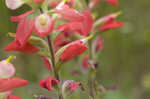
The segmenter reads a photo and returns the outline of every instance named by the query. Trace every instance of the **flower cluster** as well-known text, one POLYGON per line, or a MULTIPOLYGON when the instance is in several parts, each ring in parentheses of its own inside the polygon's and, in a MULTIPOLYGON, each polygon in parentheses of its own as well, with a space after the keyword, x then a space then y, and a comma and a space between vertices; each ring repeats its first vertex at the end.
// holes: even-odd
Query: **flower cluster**
MULTIPOLYGON (((87 2, 87 6, 84 8, 81 1, 73 0, 5 0, 6 5, 9 9, 13 10, 17 9, 25 4, 33 9, 21 15, 17 16, 11 16, 10 20, 13 22, 17 22, 18 24, 16 31, 16 33, 9 33, 10 37, 14 37, 14 41, 13 41, 5 47, 5 51, 9 52, 10 51, 14 51, 32 54, 35 53, 42 57, 44 61, 46 67, 52 74, 48 77, 44 79, 39 81, 39 85, 43 88, 49 91, 56 91, 59 95, 59 99, 65 98, 67 91, 74 92, 78 86, 83 87, 80 89, 83 89, 84 84, 81 83, 82 81, 77 82, 72 80, 68 80, 64 81, 59 75, 59 72, 63 66, 61 66, 75 57, 83 54, 82 61, 82 66, 85 71, 90 75, 91 70, 95 73, 98 63, 93 59, 93 55, 99 52, 103 49, 103 39, 99 36, 101 32, 104 32, 113 29, 122 27, 125 25, 120 21, 116 21, 117 16, 119 16, 120 12, 110 14, 96 20, 94 19, 91 11, 95 6, 99 5, 99 0, 92 0, 89 2, 87 2), (77 7, 82 10, 76 10, 75 7, 77 7), (83 52, 88 52, 88 55, 83 52), (90 48, 90 51, 86 50, 90 48)), ((16 96, 12 96, 10 91, 16 88, 26 85, 28 82, 19 78, 11 78, 14 74, 15 70, 12 64, 5 60, 0 62, 0 92, 4 93, 4 96, 7 96, 7 99, 21 99, 16 96)), ((93 83, 93 78, 90 78, 91 82, 88 88, 90 97, 94 97, 96 90, 90 87, 93 83)), ((116 7, 118 4, 118 0, 104 0, 104 2, 108 3, 116 7)))

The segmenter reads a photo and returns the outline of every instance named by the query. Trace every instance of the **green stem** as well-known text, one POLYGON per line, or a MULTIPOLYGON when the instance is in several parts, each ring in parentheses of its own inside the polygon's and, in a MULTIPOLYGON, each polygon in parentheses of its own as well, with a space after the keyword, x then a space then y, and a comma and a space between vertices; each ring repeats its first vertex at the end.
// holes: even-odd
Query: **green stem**
MULTIPOLYGON (((55 77, 56 77, 56 79, 60 81, 59 75, 57 71, 56 72, 55 60, 55 56, 53 48, 53 46, 50 36, 47 36, 47 39, 50 53, 51 53, 52 67, 53 72, 55 77)), ((63 99, 62 95, 60 91, 60 88, 58 88, 58 95, 59 99, 63 99)))

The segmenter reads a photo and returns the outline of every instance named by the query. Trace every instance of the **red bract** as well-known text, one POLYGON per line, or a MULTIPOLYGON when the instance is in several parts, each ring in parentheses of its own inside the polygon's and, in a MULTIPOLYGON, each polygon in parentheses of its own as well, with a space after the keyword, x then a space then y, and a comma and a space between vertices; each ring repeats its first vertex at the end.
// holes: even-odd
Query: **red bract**
POLYGON ((26 85, 28 84, 28 81, 18 78, 13 78, 11 79, 0 79, 0 92, 4 92, 12 90, 26 85))
POLYGON ((93 8, 94 6, 98 5, 99 1, 100 0, 92 0, 89 5, 89 8, 93 8))
POLYGON ((43 58, 44 62, 45 65, 48 70, 51 70, 51 64, 47 57, 41 54, 39 55, 43 58))
POLYGON ((72 19, 71 20, 69 19, 68 21, 71 21, 67 23, 60 26, 59 29, 61 31, 68 32, 73 33, 71 32, 76 32, 80 34, 80 35, 87 36, 91 30, 93 25, 93 19, 91 15, 91 12, 88 10, 85 11, 81 14, 79 15, 82 15, 82 20, 77 20, 74 16, 74 18, 70 16, 72 19))
POLYGON ((33 19, 29 19, 25 17, 21 20, 20 21, 20 22, 17 28, 15 40, 19 42, 22 47, 25 43, 26 45, 26 43, 29 39, 32 34, 33 28, 33 23, 34 23, 33 19))
POLYGON ((46 79, 42 80, 40 80, 40 86, 50 91, 52 91, 53 90, 52 86, 56 86, 59 82, 59 81, 51 77, 47 77, 46 79))
POLYGON ((11 95, 6 98, 8 99, 23 99, 17 96, 13 96, 11 95))
POLYGON ((113 6, 117 6, 118 4, 118 0, 104 0, 107 2, 113 5, 113 6))
POLYGON ((112 20, 110 20, 102 25, 100 28, 101 31, 103 31, 111 29, 123 27, 125 25, 120 21, 116 22, 113 18, 112 20))
POLYGON ((62 6, 58 5, 56 8, 56 13, 60 14, 62 18, 62 19, 70 21, 81 21, 83 19, 83 15, 77 11, 72 8, 71 9, 68 5, 64 5, 62 6))
POLYGON ((54 22, 51 17, 47 14, 45 13, 46 14, 42 14, 38 16, 35 18, 34 27, 35 31, 38 35, 42 37, 45 36, 50 35, 48 34, 52 31, 54 23, 54 22))
POLYGON ((21 15, 17 16, 11 16, 10 20, 11 18, 11 21, 15 22, 19 22, 23 19, 28 15, 32 13, 34 11, 32 10, 29 11, 21 15))
POLYGON ((35 3, 40 3, 44 2, 44 0, 34 0, 35 3))
POLYGON ((81 85, 81 83, 79 82, 74 82, 70 84, 68 89, 70 90, 68 91, 72 91, 76 90, 77 87, 81 85))
POLYGON ((77 56, 84 52, 87 48, 85 44, 82 42, 84 41, 78 40, 76 41, 75 41, 69 44, 68 46, 64 51, 60 57, 60 60, 63 61, 68 61, 75 57, 76 56, 77 56))
POLYGON ((82 64, 83 68, 86 69, 88 68, 88 62, 89 58, 87 54, 86 56, 83 57, 82 64))
POLYGON ((39 49, 39 48, 36 47, 29 43, 28 42, 23 45, 25 46, 21 46, 19 42, 18 44, 18 41, 13 41, 13 42, 9 44, 5 47, 5 51, 17 51, 25 53, 35 53, 40 50, 39 49))

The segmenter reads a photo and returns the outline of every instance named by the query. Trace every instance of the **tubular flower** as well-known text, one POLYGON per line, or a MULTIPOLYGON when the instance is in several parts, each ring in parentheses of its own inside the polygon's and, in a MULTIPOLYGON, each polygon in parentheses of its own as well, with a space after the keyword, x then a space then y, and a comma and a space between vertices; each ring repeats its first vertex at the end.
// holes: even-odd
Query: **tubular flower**
POLYGON ((10 79, 0 79, 0 92, 4 92, 12 90, 17 88, 20 87, 24 86, 28 84, 28 81, 18 78, 12 78, 10 79))
POLYGON ((22 46, 17 42, 19 41, 13 41, 13 42, 9 44, 5 47, 5 51, 17 51, 25 53, 35 53, 40 50, 38 49, 40 48, 38 48, 27 42, 24 46, 22 46))
POLYGON ((92 0, 89 4, 89 8, 93 8, 94 6, 98 5, 99 1, 100 0, 92 0))
POLYGON ((83 41, 79 40, 76 41, 72 42, 71 42, 61 55, 60 58, 61 61, 68 61, 75 57, 76 56, 77 56, 84 52, 87 48, 83 41))
POLYGON ((81 85, 81 83, 79 82, 73 82, 71 83, 70 84, 68 90, 71 91, 75 91, 77 87, 81 85))
POLYGON ((81 21, 83 19, 83 15, 77 11, 72 8, 71 8, 67 5, 58 5, 55 10, 56 10, 56 13, 60 14, 62 18, 62 19, 70 21, 81 21))
MULTIPOLYGON (((81 13, 72 15, 74 16, 74 17, 67 15, 69 12, 66 14, 65 13, 67 12, 64 13, 62 18, 64 17, 68 17, 63 19, 70 21, 70 22, 67 23, 60 26, 60 31, 69 32, 76 32, 83 36, 87 36, 90 32, 94 22, 93 21, 93 17, 92 19, 91 12, 88 10, 84 11, 81 15, 81 13)), ((71 12, 73 10, 72 8, 71 12)))
POLYGON ((40 86, 50 91, 54 91, 53 90, 52 86, 56 86, 59 82, 59 81, 51 77, 47 77, 46 79, 40 80, 40 86))
POLYGON ((6 6, 11 9, 14 10, 22 6, 25 2, 25 0, 5 0, 6 6))
POLYGON ((21 98, 17 96, 16 96, 11 95, 6 98, 8 99, 23 99, 21 98))
POLYGON ((118 6, 118 0, 105 0, 105 2, 107 2, 113 5, 114 6, 118 6))
POLYGON ((103 31, 111 29, 119 28, 124 26, 124 24, 120 21, 117 22, 113 19, 110 20, 102 25, 100 28, 101 31, 103 31))
POLYGON ((19 23, 17 28, 15 40, 19 42, 18 43, 21 45, 19 46, 24 46, 27 42, 32 34, 33 28, 34 24, 33 26, 34 20, 32 19, 30 19, 26 17, 24 17, 19 23))
POLYGON ((27 12, 18 16, 11 16, 10 20, 11 18, 11 21, 15 22, 19 22, 23 19, 28 15, 34 12, 35 11, 31 10, 27 12))
POLYGON ((83 68, 86 69, 88 68, 88 62, 89 58, 87 54, 86 56, 83 57, 82 64, 83 68))
POLYGON ((51 70, 51 64, 47 57, 41 54, 39 55, 43 58, 44 62, 45 65, 48 70, 51 70))
POLYGON ((50 35, 48 34, 52 31, 54 23, 54 22, 51 17, 47 14, 45 13, 46 14, 42 14, 38 16, 35 18, 34 27, 35 31, 38 35, 42 37, 45 36, 50 35))
POLYGON ((34 0, 35 3, 40 3, 44 2, 44 0, 34 0))
POLYGON ((14 64, 10 64, 12 63, 5 61, 7 60, 3 60, 1 61, 0 62, 0 78, 8 78, 12 77, 15 73, 15 69, 13 65, 14 64))

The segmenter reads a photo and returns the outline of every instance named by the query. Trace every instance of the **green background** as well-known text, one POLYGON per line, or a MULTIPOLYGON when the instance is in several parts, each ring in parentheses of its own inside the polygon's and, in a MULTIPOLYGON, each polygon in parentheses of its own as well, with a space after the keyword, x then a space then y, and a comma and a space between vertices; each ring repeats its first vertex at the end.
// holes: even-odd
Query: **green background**
MULTIPOLYGON (((100 65, 97 75, 98 82, 106 87, 117 86, 117 90, 113 91, 109 91, 104 97, 104 99, 150 99, 150 0, 119 0, 119 7, 114 7, 102 1, 100 2, 99 6, 94 9, 94 12, 97 13, 96 16, 103 16, 113 12, 121 11, 124 13, 118 19, 123 21, 125 25, 123 28, 108 31, 102 34, 104 41, 104 48, 99 57, 98 58, 100 65)), ((13 40, 6 34, 9 32, 14 32, 17 24, 10 21, 9 16, 18 15, 24 12, 29 8, 26 6, 14 11, 8 9, 5 5, 4 0, 0 0, 0 60, 7 58, 10 55, 16 55, 17 59, 13 61, 17 71, 15 76, 28 80, 31 84, 25 87, 20 88, 15 90, 16 95, 20 96, 24 99, 32 99, 34 94, 50 93, 37 86, 39 79, 43 78, 48 76, 48 71, 44 67, 42 59, 37 55, 25 54, 14 52, 10 52, 8 53, 4 52, 4 47, 13 40)), ((85 77, 74 77, 70 76, 70 72, 74 69, 79 68, 78 64, 75 63, 75 61, 70 61, 72 62, 67 63, 65 69, 64 67, 61 76, 65 79, 72 79, 81 80, 85 77)), ((76 93, 76 91, 71 99, 80 99, 76 93)))

